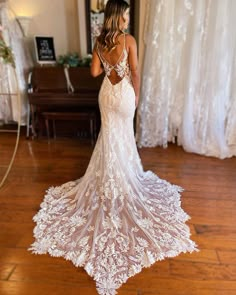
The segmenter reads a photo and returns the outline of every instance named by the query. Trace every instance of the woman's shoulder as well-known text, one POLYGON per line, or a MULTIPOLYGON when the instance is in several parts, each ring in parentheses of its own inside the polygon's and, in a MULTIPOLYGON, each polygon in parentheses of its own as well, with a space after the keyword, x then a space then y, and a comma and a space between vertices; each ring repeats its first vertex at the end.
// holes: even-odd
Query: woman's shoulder
POLYGON ((130 33, 125 33, 126 40, 130 41, 131 42, 136 42, 136 41, 133 35, 129 34, 130 33))
POLYGON ((130 34, 126 33, 125 35, 126 41, 126 45, 127 47, 131 47, 135 48, 137 46, 136 41, 136 39, 130 34))

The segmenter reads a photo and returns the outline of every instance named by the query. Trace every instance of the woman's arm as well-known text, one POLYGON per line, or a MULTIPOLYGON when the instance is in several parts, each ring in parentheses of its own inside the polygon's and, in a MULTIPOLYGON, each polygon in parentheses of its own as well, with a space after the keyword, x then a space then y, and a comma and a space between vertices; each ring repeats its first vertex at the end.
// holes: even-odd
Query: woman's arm
POLYGON ((93 50, 92 60, 90 70, 91 75, 94 77, 96 77, 100 75, 104 70, 101 63, 100 59, 96 50, 96 45, 97 47, 96 43, 93 50))
POLYGON ((131 74, 131 78, 135 93, 136 98, 135 101, 136 107, 137 107, 139 99, 140 83, 140 79, 138 66, 137 47, 136 42, 133 36, 129 35, 128 36, 127 40, 129 51, 129 58, 128 58, 131 74))

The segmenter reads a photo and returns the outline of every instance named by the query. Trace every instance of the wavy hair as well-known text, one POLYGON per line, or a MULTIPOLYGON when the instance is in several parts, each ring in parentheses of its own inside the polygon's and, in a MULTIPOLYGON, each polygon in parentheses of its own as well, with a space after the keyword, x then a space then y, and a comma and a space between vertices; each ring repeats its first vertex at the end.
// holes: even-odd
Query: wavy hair
POLYGON ((129 8, 129 4, 126 1, 122 0, 109 0, 106 5, 104 15, 104 21, 102 29, 100 34, 97 39, 97 41, 104 51, 105 50, 110 51, 114 49, 118 44, 118 38, 115 37, 117 37, 123 33, 123 32, 120 28, 120 17, 123 17, 124 12, 129 8))

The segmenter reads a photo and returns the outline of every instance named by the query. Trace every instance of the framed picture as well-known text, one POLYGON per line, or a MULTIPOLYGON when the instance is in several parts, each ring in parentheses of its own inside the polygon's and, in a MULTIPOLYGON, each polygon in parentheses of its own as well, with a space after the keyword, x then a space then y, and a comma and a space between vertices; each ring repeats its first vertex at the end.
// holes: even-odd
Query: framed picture
POLYGON ((54 45, 54 41, 53 37, 35 36, 34 41, 35 39, 35 44, 36 56, 37 62, 42 64, 49 63, 54 63, 56 62, 56 58, 54 45))
MULTIPOLYGON (((92 53, 93 48, 96 37, 99 35, 103 24, 104 16, 104 12, 105 6, 108 0, 86 0, 86 15, 87 37, 87 51, 88 53, 92 53)), ((130 24, 128 29, 128 33, 134 34, 134 0, 126 0, 127 2, 130 6, 130 24)))

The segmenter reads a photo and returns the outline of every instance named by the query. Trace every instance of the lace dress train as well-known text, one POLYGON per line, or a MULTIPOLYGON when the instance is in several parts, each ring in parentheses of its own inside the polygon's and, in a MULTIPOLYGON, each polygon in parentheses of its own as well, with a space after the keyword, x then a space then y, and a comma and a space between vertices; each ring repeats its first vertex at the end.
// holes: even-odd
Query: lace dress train
POLYGON ((35 242, 31 245, 30 250, 37 254, 43 254, 48 253, 53 256, 60 256, 73 262, 75 266, 83 267, 96 282, 98 294, 103 295, 114 295, 119 287, 130 277, 141 271, 143 267, 148 267, 155 262, 166 257, 173 257, 182 252, 190 252, 197 250, 196 245, 190 238, 189 228, 185 223, 190 217, 181 209, 180 196, 182 188, 161 179, 150 171, 144 172, 137 150, 133 130, 133 120, 135 108, 135 95, 130 79, 126 76, 118 83, 113 85, 106 74, 100 90, 99 99, 99 104, 101 115, 101 129, 89 165, 83 177, 57 187, 52 187, 48 190, 40 209, 33 219, 37 223, 34 230, 35 242))

